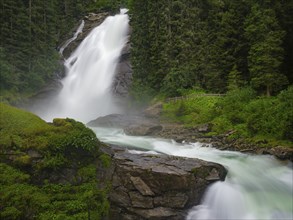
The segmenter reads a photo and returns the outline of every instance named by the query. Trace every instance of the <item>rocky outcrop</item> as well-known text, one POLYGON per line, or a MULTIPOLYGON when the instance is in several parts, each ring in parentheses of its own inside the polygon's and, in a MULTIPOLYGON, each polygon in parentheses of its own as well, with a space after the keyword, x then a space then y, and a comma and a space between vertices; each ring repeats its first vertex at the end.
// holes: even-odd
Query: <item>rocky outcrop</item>
POLYGON ((125 133, 129 135, 141 136, 150 135, 156 135, 161 131, 163 127, 154 120, 142 116, 134 115, 126 115, 116 114, 112 114, 102 117, 100 117, 94 120, 89 122, 87 125, 91 127, 111 127, 120 128, 124 129, 125 133))
MULTIPOLYGON (((84 18, 84 23, 85 21, 84 27, 82 31, 77 37, 74 41, 73 41, 64 49, 63 54, 63 56, 66 60, 70 55, 79 45, 85 37, 89 34, 92 29, 98 26, 104 21, 107 16, 109 16, 109 13, 105 12, 103 13, 94 14, 96 13, 90 13, 86 16, 84 18)), ((64 42, 59 45, 64 45, 65 42, 73 36, 77 29, 79 25, 78 23, 72 30, 65 38, 64 42)))
POLYGON ((143 112, 146 117, 153 118, 159 118, 161 113, 162 113, 163 103, 159 102, 160 103, 157 103, 149 107, 143 111, 143 112))
POLYGON ((138 136, 144 136, 151 135, 149 136, 155 135, 161 131, 163 127, 161 125, 153 123, 146 123, 144 124, 140 124, 127 126, 124 130, 125 133, 129 135, 138 136))
POLYGON ((196 159, 192 159, 176 157, 164 155, 140 154, 131 154, 123 149, 115 147, 114 148, 104 147, 103 152, 111 156, 112 160, 111 167, 110 165, 106 171, 103 167, 98 173, 101 179, 112 182, 112 190, 110 191, 109 198, 111 206, 109 219, 117 220, 131 219, 135 220, 152 219, 184 219, 188 209, 193 206, 199 204, 201 198, 206 188, 215 181, 224 180, 227 172, 223 166, 217 164, 196 159))
MULTIPOLYGON (((116 74, 115 79, 113 83, 112 89, 114 94, 118 95, 120 97, 128 97, 128 90, 131 84, 132 80, 132 67, 130 61, 130 42, 128 41, 124 48, 122 50, 119 63, 117 65, 116 70, 116 74)), ((127 37, 130 38, 130 36, 127 37)))

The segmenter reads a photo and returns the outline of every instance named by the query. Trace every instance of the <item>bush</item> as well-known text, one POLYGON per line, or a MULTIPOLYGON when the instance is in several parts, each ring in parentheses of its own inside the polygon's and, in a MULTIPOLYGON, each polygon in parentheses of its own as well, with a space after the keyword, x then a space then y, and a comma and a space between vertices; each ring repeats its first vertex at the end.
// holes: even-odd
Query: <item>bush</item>
POLYGON ((180 102, 163 104, 163 117, 173 121, 183 123, 187 126, 194 126, 205 123, 211 123, 213 134, 219 134, 224 133, 230 130, 235 130, 231 138, 249 138, 250 140, 262 138, 275 145, 279 141, 293 141, 293 88, 292 86, 281 92, 277 97, 257 97, 255 91, 248 87, 242 89, 238 89, 228 92, 225 97, 198 97, 180 102))
POLYGON ((214 111, 216 112, 212 113, 216 116, 219 115, 223 115, 234 125, 239 124, 244 122, 246 116, 243 110, 246 105, 253 99, 257 96, 256 95, 255 91, 248 87, 243 89, 238 89, 228 92, 224 98, 219 101, 215 107, 214 111))
POLYGON ((227 131, 232 129, 233 127, 232 123, 226 118, 222 116, 223 117, 216 117, 212 122, 212 130, 217 133, 223 133, 227 131))

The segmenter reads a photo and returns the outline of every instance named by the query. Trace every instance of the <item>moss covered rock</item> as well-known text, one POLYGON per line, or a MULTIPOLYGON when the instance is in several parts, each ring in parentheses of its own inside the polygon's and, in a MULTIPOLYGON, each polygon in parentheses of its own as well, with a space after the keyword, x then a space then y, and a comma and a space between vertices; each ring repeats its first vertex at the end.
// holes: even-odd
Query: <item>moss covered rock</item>
POLYGON ((97 169, 96 165, 99 160, 104 157, 99 151, 100 143, 94 132, 81 123, 71 119, 54 119, 52 123, 48 123, 37 116, 31 113, 0 103, 0 205, 0 218, 7 219, 101 219, 107 212, 109 205, 107 198, 108 187, 98 188, 97 169))

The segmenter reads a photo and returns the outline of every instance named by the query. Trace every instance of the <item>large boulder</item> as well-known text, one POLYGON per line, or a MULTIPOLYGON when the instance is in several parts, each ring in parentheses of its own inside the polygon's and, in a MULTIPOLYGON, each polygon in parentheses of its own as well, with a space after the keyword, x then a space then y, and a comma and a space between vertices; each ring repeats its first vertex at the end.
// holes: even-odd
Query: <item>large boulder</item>
POLYGON ((118 147, 114 148, 104 147, 103 151, 109 155, 112 159, 111 167, 110 165, 106 171, 104 168, 97 173, 104 182, 108 181, 112 182, 112 188, 110 192, 109 199, 111 205, 109 218, 114 220, 119 219, 123 220, 130 219, 184 219, 187 213, 188 209, 195 205, 198 205, 206 188, 212 183, 216 181, 224 181, 227 172, 225 168, 221 165, 196 159, 192 159, 163 155, 141 154, 132 154, 118 147))
POLYGON ((93 127, 111 127, 120 128, 124 129, 125 133, 129 135, 142 136, 151 135, 155 135, 159 133, 163 128, 163 127, 154 120, 141 116, 137 115, 129 115, 115 114, 111 114, 101 117, 100 117, 87 123, 88 126, 93 127))
POLYGON ((124 132, 129 135, 137 136, 141 136, 154 135, 158 134, 163 128, 160 124, 152 123, 145 123, 143 124, 131 125, 124 128, 124 132))
POLYGON ((146 117, 155 118, 159 118, 162 112, 163 106, 164 105, 160 102, 155 104, 151 106, 150 105, 147 109, 143 110, 145 111, 143 112, 146 117))

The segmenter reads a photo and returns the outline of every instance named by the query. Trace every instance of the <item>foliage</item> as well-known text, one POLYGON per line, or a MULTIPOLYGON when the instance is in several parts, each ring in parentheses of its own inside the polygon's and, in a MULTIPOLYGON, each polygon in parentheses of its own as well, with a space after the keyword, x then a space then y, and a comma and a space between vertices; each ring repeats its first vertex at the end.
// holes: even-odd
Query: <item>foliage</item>
POLYGON ((283 59, 284 49, 282 48, 283 40, 285 33, 281 28, 278 23, 275 13, 272 9, 263 9, 257 4, 252 7, 251 12, 247 19, 245 23, 246 28, 244 29, 246 30, 245 34, 247 38, 250 45, 248 60, 248 65, 251 76, 251 84, 256 88, 261 88, 263 85, 266 89, 267 96, 270 96, 272 92, 278 89, 282 88, 283 85, 287 83, 286 77, 282 74, 280 74, 280 67, 282 63, 283 59))
POLYGON ((0 183, 1 189, 0 193, 1 211, 0 217, 4 219, 58 219, 62 218, 67 219, 100 219, 107 214, 109 207, 106 194, 108 189, 98 190, 96 186, 97 182, 95 174, 96 171, 93 165, 83 167, 78 174, 81 181, 76 184, 62 184, 46 183, 43 185, 34 185, 30 183, 32 176, 29 175, 4 163, 0 163, 0 183))
POLYGON ((218 100, 222 98, 218 97, 200 97, 194 96, 193 99, 191 95, 191 98, 187 100, 183 100, 179 102, 172 103, 168 103, 164 104, 163 109, 163 118, 177 122, 183 123, 187 125, 188 126, 192 126, 196 124, 202 124, 210 121, 212 116, 213 110, 216 103, 218 103, 218 100))
POLYGON ((168 120, 183 123, 187 126, 196 126, 204 123, 208 123, 212 124, 212 132, 215 134, 222 134, 231 131, 235 131, 231 137, 236 138, 244 138, 252 140, 262 139, 269 143, 276 144, 279 142, 284 141, 292 142, 293 132, 292 134, 293 116, 293 89, 291 85, 287 90, 282 91, 277 97, 261 97, 257 96, 254 90, 249 87, 235 90, 229 91, 225 97, 199 97, 174 103, 168 103, 164 104, 163 113, 163 117, 168 120))
POLYGON ((111 157, 109 155, 105 154, 101 154, 99 157, 99 158, 102 163, 103 167, 108 168, 111 166, 111 157))
MULTIPOLYGON (((54 119, 52 124, 48 124, 44 121, 31 113, 0 103, 0 114, 1 112, 0 123, 1 151, 11 150, 18 151, 26 151, 31 149, 36 150, 43 154, 44 158, 43 162, 38 164, 38 168, 57 168, 65 164, 70 162, 72 158, 78 158, 88 154, 97 155, 99 143, 93 131, 83 125, 83 124, 72 119, 54 119)), ((30 158, 26 155, 21 155, 14 161, 20 164, 30 164, 30 158)))
POLYGON ((101 189, 97 188, 98 181, 97 176, 96 160, 100 160, 107 167, 110 163, 110 158, 105 155, 100 155, 98 148, 100 144, 93 132, 81 123, 71 119, 54 119, 50 125, 38 117, 28 112, 0 103, 0 176, 0 219, 100 219, 108 213, 109 207, 109 203, 107 199, 108 187, 101 189), (63 177, 64 172, 69 172, 70 178, 63 177), (58 181, 58 175, 64 179, 58 181))
POLYGON ((245 85, 251 85, 260 94, 275 95, 288 84, 292 83, 292 70, 293 42, 292 29, 293 19, 291 15, 293 7, 292 1, 285 1, 281 3, 277 1, 238 1, 226 0, 222 1, 206 0, 147 1, 141 0, 132 1, 130 13, 132 30, 131 40, 132 44, 131 58, 133 67, 133 79, 147 91, 146 87, 156 91, 155 95, 161 93, 167 96, 178 96, 181 89, 189 89, 195 86, 214 93, 223 93, 229 90, 240 88, 245 85))

